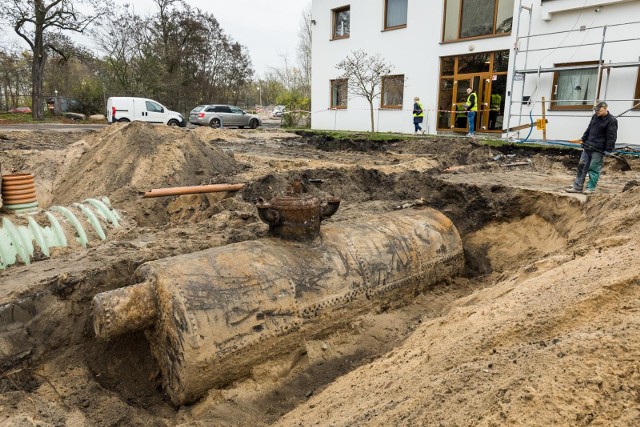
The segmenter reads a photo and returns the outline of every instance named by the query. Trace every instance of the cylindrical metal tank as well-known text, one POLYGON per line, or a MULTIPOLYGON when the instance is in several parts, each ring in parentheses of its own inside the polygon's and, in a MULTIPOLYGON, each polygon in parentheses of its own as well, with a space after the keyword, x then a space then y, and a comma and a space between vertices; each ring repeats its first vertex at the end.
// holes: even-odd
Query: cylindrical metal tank
POLYGON ((269 238, 243 242, 148 263, 140 267, 138 274, 143 283, 94 296, 94 328, 97 336, 106 339, 137 329, 145 329, 153 353, 159 362, 166 391, 176 405, 192 403, 213 387, 223 385, 248 374, 252 366, 296 349, 304 339, 313 339, 350 322, 359 314, 372 308, 367 300, 407 295, 436 282, 460 273, 464 264, 461 238, 452 222, 436 210, 425 208, 378 215, 357 223, 325 224, 318 240, 302 243, 269 238))

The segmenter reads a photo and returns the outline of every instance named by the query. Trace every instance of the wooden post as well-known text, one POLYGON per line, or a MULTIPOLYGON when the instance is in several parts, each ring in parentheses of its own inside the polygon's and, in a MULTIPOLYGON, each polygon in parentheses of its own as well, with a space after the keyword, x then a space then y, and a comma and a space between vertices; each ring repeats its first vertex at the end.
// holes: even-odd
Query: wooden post
POLYGON ((543 137, 543 141, 546 142, 546 112, 545 97, 542 97, 542 121, 543 137))

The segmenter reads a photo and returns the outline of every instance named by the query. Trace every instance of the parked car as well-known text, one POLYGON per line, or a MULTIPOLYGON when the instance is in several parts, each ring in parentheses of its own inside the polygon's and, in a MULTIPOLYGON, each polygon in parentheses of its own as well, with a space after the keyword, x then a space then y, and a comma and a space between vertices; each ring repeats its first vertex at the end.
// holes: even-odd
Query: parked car
POLYGON ((61 113, 82 111, 82 106, 80 102, 76 99, 68 97, 62 96, 58 96, 56 97, 50 97, 46 98, 47 109, 52 112, 57 113, 61 113), (57 102, 57 108, 55 107, 57 102))
POLYGON ((275 117, 280 117, 284 114, 285 110, 285 106, 283 105, 277 105, 273 108, 272 112, 272 116, 275 117))
POLYGON ((171 126, 175 126, 186 127, 186 122, 180 113, 168 109, 156 101, 144 98, 128 97, 110 97, 107 101, 107 118, 108 122, 112 123, 113 119, 112 115, 115 107, 116 122, 121 122, 142 121, 151 123, 164 124, 171 126))
POLYGON ((32 111, 30 107, 15 107, 17 108, 10 109, 9 112, 12 113, 32 113, 32 111))
POLYGON ((216 104, 210 104, 208 105, 199 105, 192 110, 189 115, 189 123, 197 125, 207 125, 216 128, 223 126, 236 126, 240 128, 249 127, 254 129, 262 125, 260 118, 256 115, 250 114, 235 106, 216 104))

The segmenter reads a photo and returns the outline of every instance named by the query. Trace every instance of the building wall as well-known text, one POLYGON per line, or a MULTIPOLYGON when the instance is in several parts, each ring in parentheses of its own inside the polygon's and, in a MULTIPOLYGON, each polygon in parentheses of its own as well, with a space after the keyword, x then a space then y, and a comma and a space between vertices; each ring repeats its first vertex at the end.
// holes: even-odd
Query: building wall
POLYGON ((435 125, 439 86, 440 57, 467 53, 509 49, 513 43, 509 36, 441 44, 442 21, 444 1, 421 2, 409 0, 407 24, 406 28, 384 32, 384 0, 355 0, 349 1, 313 0, 312 16, 316 23, 313 30, 312 79, 312 127, 317 129, 370 130, 370 115, 368 102, 363 98, 349 95, 347 110, 330 110, 330 80, 339 77, 340 73, 334 66, 354 50, 361 49, 370 54, 379 54, 395 67, 392 74, 404 74, 406 80, 402 110, 379 110, 380 100, 374 102, 375 127, 377 131, 413 132, 412 115, 413 97, 419 96, 426 111, 424 127, 429 133, 436 134, 435 125), (333 9, 350 4, 351 12, 351 33, 348 39, 331 40, 333 9))
MULTIPOLYGON (((330 100, 330 80, 339 77, 340 73, 334 66, 356 49, 362 49, 370 54, 379 54, 394 66, 393 74, 404 74, 406 79, 402 111, 379 110, 380 101, 376 99, 374 115, 377 131, 413 132, 412 109, 414 95, 424 100, 424 106, 434 108, 436 98, 439 68, 438 53, 438 37, 433 36, 441 28, 442 5, 437 2, 425 2, 409 1, 407 28, 383 32, 384 0, 317 0, 313 2, 312 16, 316 23, 313 31, 312 77, 312 127, 322 129, 370 130, 370 119, 369 104, 365 99, 349 95, 347 110, 329 110, 330 100), (351 29, 349 39, 331 40, 333 9, 348 4, 351 8, 351 29)), ((433 118, 428 118, 429 123, 433 123, 433 118)))
MULTIPOLYGON (((330 110, 330 80, 338 78, 340 73, 334 66, 354 50, 361 49, 370 54, 379 54, 395 67, 392 74, 404 74, 406 79, 402 111, 379 110, 380 100, 374 102, 375 131, 413 132, 412 113, 413 96, 419 96, 427 112, 423 126, 431 134, 437 133, 435 126, 439 87, 440 57, 511 49, 509 87, 513 69, 552 67, 557 63, 597 60, 600 55, 601 28, 569 34, 563 33, 529 39, 529 49, 549 49, 513 55, 519 17, 519 35, 547 33, 608 24, 606 40, 627 39, 631 41, 605 44, 604 62, 639 61, 640 49, 640 24, 616 27, 610 25, 631 21, 630 17, 640 17, 640 1, 621 1, 563 0, 522 2, 532 6, 532 13, 520 9, 518 0, 514 1, 514 21, 511 35, 441 44, 444 1, 426 1, 409 0, 407 28, 384 32, 384 0, 313 0, 312 17, 316 23, 313 27, 312 80, 312 128, 318 129, 358 130, 365 131, 370 129, 369 105, 365 99, 349 94, 347 110, 330 110), (351 13, 350 38, 332 41, 332 9, 350 5, 351 13), (579 46, 574 48, 552 48, 569 44, 579 46)), ((548 104, 553 90, 553 73, 526 74, 523 80, 516 79, 513 83, 513 103, 506 97, 506 110, 512 114, 502 122, 512 127, 542 117, 542 96, 547 100, 546 112, 548 121, 547 139, 574 139, 580 137, 591 116, 591 111, 551 111, 548 104), (532 97, 533 103, 525 105, 520 102, 523 95, 532 97)), ((600 96, 610 101, 610 110, 615 115, 629 108, 636 90, 638 67, 612 69, 608 83, 604 72, 600 96)), ((640 112, 634 111, 620 118, 620 143, 634 143, 631 131, 634 122, 640 124, 640 112)), ((526 130, 507 136, 525 138, 530 130, 526 130)), ((529 138, 542 138, 542 133, 534 128, 529 138)), ((520 50, 525 49, 528 39, 520 39, 520 50)))

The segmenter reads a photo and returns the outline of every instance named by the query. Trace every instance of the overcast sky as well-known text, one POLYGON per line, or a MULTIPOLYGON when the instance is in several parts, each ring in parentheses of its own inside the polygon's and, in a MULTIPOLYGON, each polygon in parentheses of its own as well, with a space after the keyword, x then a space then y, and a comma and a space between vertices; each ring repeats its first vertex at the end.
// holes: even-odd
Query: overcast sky
MULTIPOLYGON (((296 53, 298 41, 298 33, 303 11, 312 0, 185 0, 189 5, 213 14, 216 18, 227 35, 248 48, 257 77, 261 76, 272 67, 278 67, 284 65, 283 54, 288 58, 290 64, 296 62, 296 53)), ((117 3, 121 4, 129 3, 137 14, 145 16, 151 15, 157 11, 153 0, 110 0, 111 4, 117 3)), ((15 35, 15 40, 23 41, 15 35)), ((88 46, 91 50, 94 46, 88 46)))

